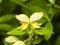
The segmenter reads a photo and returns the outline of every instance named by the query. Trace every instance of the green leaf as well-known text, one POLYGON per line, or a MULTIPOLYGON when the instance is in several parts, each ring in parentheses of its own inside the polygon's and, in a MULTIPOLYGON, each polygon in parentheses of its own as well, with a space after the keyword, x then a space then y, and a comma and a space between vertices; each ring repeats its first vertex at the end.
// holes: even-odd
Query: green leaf
POLYGON ((46 24, 44 28, 43 26, 40 30, 35 30, 35 33, 40 35, 44 35, 44 38, 47 40, 50 38, 53 33, 53 28, 51 23, 50 22, 46 24))
POLYGON ((24 9, 26 8, 22 8, 23 13, 24 13, 29 16, 36 12, 43 12, 45 14, 43 16, 44 20, 42 21, 48 20, 46 21, 50 21, 50 20, 47 13, 45 12, 46 11, 41 8, 37 6, 32 5, 34 6, 31 5, 29 9, 30 9, 30 10, 24 9), (31 8, 32 8, 33 9, 31 9, 31 8), (24 10, 25 10, 25 11, 24 12, 24 10))
POLYGON ((16 4, 9 0, 3 0, 2 7, 1 15, 2 13, 3 15, 6 14, 10 14, 15 8, 16 4))
POLYGON ((22 11, 23 11, 23 13, 26 13, 27 14, 27 12, 29 13, 33 13, 33 12, 41 12, 41 11, 49 12, 50 9, 50 7, 47 6, 47 1, 44 0, 31 0, 24 5, 28 8, 26 9, 25 7, 22 7, 22 11), (42 3, 44 3, 42 4, 42 3), (29 9, 27 10, 27 9, 29 9), (26 12, 26 11, 28 11, 26 12), (24 8, 24 9, 23 9, 24 8), (25 11, 24 11, 25 10, 25 11), (28 10, 29 10, 29 11, 28 10))
POLYGON ((0 23, 13 19, 15 15, 11 14, 7 14, 5 15, 0 17, 0 23))
POLYGON ((45 12, 44 11, 44 16, 43 16, 46 20, 47 18, 48 23, 50 20, 47 13, 45 12))
MULTIPOLYGON (((21 9, 23 13, 27 14, 29 16, 35 12, 43 12, 44 14, 44 16, 49 22, 50 20, 47 13, 45 12, 49 12, 48 13, 52 10, 49 9, 51 8, 47 6, 47 1, 43 0, 30 0, 28 4, 28 1, 26 4, 22 4, 26 6, 28 8, 26 8, 22 6, 22 9, 21 9), (43 3, 43 4, 42 5, 42 3, 43 3)), ((50 14, 50 16, 51 16, 51 15, 50 14)))
POLYGON ((51 22, 49 22, 44 26, 51 31, 53 31, 53 26, 51 22))
POLYGON ((11 1, 16 3, 17 4, 18 4, 27 9, 29 9, 26 5, 21 2, 24 2, 28 0, 11 0, 11 1))
POLYGON ((53 35, 51 34, 46 34, 48 35, 44 35, 45 40, 47 40, 53 35))
POLYGON ((52 26, 51 22, 50 22, 46 24, 46 28, 50 31, 52 32, 44 36, 44 37, 47 41, 52 35, 53 34, 54 34, 53 30, 53 26, 52 26))
POLYGON ((42 40, 42 38, 37 38, 39 39, 34 39, 36 40, 32 41, 32 44, 37 44, 41 42, 42 40))
POLYGON ((53 33, 52 32, 46 28, 42 27, 44 28, 42 28, 39 30, 35 30, 35 34, 36 33, 40 35, 45 35, 53 33))
POLYGON ((43 24, 44 24, 48 22, 48 20, 44 18, 43 18, 38 21, 43 24))
POLYGON ((4 30, 9 31, 14 28, 10 25, 6 24, 0 24, 0 29, 4 30))
POLYGON ((19 29, 17 28, 19 27, 12 29, 11 31, 7 32, 7 34, 12 35, 24 35, 26 32, 19 29))
POLYGON ((31 45, 31 41, 29 41, 25 43, 27 44, 25 45, 31 45))

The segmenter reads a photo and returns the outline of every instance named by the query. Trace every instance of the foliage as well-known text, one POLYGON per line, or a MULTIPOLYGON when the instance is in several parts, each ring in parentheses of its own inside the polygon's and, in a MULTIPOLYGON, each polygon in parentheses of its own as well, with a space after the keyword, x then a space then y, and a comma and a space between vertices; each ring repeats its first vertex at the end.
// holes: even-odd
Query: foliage
POLYGON ((0 0, 0 38, 1 36, 0 44, 3 45, 12 45, 12 43, 9 43, 5 41, 5 38, 8 36, 12 36, 10 35, 16 36, 19 40, 26 41, 25 44, 28 45, 60 45, 60 19, 59 21, 60 17, 60 0, 0 0), (27 29, 23 30, 19 29, 19 28, 21 25, 22 24, 18 22, 21 22, 16 19, 16 15, 23 14, 25 14, 29 17, 34 13, 36 12, 43 12, 44 14, 41 20, 37 21, 42 23, 41 28, 37 29, 35 29, 30 25, 27 29))

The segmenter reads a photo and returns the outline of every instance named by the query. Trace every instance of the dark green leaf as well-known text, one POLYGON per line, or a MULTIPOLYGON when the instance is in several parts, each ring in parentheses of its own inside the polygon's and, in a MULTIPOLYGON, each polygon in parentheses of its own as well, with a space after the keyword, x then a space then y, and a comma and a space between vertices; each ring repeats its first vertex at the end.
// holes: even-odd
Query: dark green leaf
POLYGON ((60 45, 60 37, 59 35, 56 39, 55 44, 53 45, 60 45))
POLYGON ((14 28, 10 25, 6 24, 0 24, 0 29, 4 30, 9 31, 14 28))
POLYGON ((12 45, 12 43, 9 43, 4 40, 3 41, 4 45, 12 45))
POLYGON ((15 15, 11 14, 7 14, 5 15, 0 17, 0 23, 3 22, 13 19, 15 15))
POLYGON ((28 1, 26 0, 11 0, 11 1, 19 3, 28 1))
POLYGON ((25 4, 21 3, 26 1, 28 0, 10 0, 14 2, 15 2, 15 3, 20 5, 23 6, 23 7, 28 9, 28 8, 25 4))
POLYGON ((15 8, 16 4, 9 0, 6 0, 2 1, 2 7, 1 10, 2 8, 1 14, 10 14, 15 8))

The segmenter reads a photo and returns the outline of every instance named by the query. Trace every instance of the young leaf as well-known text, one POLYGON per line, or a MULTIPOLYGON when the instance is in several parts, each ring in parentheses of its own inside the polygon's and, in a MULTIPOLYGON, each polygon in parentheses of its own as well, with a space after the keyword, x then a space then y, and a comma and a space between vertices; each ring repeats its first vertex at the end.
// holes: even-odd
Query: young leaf
POLYGON ((35 34, 36 33, 40 35, 43 35, 52 34, 52 31, 48 30, 48 29, 44 27, 39 30, 35 30, 35 34))
POLYGON ((53 35, 51 34, 46 34, 48 35, 44 35, 45 40, 47 40, 53 35))
POLYGON ((53 26, 51 22, 49 22, 44 26, 51 31, 53 31, 53 26))
POLYGON ((17 28, 19 27, 15 28, 12 30, 8 32, 7 33, 7 34, 12 35, 24 35, 26 32, 19 29, 17 28))
POLYGON ((36 30, 34 31, 35 33, 40 35, 44 35, 44 38, 47 40, 50 38, 53 33, 53 28, 51 23, 50 22, 46 24, 45 27, 41 28, 40 30, 36 30))

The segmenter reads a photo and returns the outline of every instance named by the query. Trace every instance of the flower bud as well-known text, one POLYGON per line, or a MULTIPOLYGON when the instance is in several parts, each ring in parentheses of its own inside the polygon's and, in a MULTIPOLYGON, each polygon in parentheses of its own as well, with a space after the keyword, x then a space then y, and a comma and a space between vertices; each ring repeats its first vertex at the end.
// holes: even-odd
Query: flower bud
POLYGON ((17 38, 13 36, 8 36, 10 37, 5 38, 5 41, 11 43, 16 42, 18 39, 17 38))
POLYGON ((12 45, 24 45, 26 44, 22 41, 17 41, 12 45))

